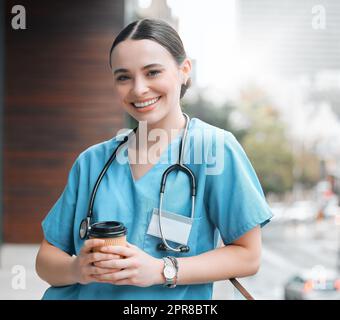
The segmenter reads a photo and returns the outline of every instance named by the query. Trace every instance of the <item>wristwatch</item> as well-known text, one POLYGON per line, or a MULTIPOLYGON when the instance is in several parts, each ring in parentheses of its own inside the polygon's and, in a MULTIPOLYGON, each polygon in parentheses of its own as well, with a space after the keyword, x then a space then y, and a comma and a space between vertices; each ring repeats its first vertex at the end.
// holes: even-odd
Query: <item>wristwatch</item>
POLYGON ((174 288, 176 287, 177 273, 178 268, 176 268, 176 266, 172 258, 168 257, 163 257, 164 265, 163 274, 165 278, 166 282, 163 285, 169 288, 174 288))

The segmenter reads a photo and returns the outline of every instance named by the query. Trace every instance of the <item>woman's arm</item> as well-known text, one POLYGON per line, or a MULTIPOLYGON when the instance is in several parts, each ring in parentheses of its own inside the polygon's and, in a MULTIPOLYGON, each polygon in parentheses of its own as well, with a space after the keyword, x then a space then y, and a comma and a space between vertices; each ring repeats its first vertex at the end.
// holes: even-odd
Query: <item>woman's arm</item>
MULTIPOLYGON (((238 277, 243 277, 255 274, 259 270, 261 250, 261 231, 258 225, 238 239, 233 244, 215 249, 199 255, 190 257, 177 258, 179 267, 177 281, 178 285, 190 284, 205 283, 238 277)), ((97 281, 111 283, 117 285, 135 285, 141 287, 165 283, 165 279, 163 275, 164 264, 162 259, 156 259, 134 245, 128 243, 128 247, 114 246, 103 247, 102 252, 125 256, 125 259, 98 262, 94 265, 104 268, 117 268, 122 270, 114 273, 96 276, 97 281)))
MULTIPOLYGON (((259 226, 257 226, 242 236, 231 245, 221 247, 199 255, 191 257, 177 258, 179 267, 177 280, 177 284, 191 284, 211 282, 233 278, 249 276, 255 274, 258 270, 260 265, 261 249, 261 230, 259 226)), ((164 284, 164 280, 161 276, 162 280, 164 284)))
POLYGON ((71 256, 65 252, 54 246, 49 243, 44 239, 41 244, 36 260, 36 271, 40 278, 48 283, 53 286, 57 286, 70 285, 76 283, 73 267, 76 256, 71 256))
POLYGON ((113 259, 117 259, 116 255, 105 254, 101 253, 93 253, 92 248, 103 245, 104 241, 98 239, 86 240, 81 250, 79 256, 71 256, 65 252, 49 243, 44 239, 41 244, 36 260, 36 271, 40 278, 48 283, 52 286, 62 286, 71 285, 76 283, 80 283, 84 284, 96 281, 93 275, 98 274, 104 274, 108 272, 107 270, 93 266, 93 263, 104 260, 113 259))

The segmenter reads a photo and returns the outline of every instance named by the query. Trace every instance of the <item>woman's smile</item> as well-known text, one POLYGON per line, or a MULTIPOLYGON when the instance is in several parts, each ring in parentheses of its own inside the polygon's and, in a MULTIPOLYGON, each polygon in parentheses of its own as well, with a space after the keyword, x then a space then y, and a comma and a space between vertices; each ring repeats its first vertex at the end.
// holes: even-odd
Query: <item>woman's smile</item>
POLYGON ((159 104, 157 104, 158 102, 161 98, 161 96, 151 99, 145 100, 142 102, 136 102, 130 104, 139 112, 146 112, 154 109, 159 104))

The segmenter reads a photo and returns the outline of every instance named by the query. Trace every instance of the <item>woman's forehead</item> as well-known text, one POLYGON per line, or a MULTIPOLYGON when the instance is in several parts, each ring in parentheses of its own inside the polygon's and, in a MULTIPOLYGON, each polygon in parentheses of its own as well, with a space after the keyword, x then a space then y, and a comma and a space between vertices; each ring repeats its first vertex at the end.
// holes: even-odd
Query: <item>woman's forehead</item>
POLYGON ((154 41, 146 39, 140 40, 133 40, 129 39, 123 41, 116 46, 113 51, 111 57, 112 68, 123 68, 127 69, 132 68, 142 68, 147 65, 154 64, 160 64, 165 65, 174 64, 175 62, 169 51, 161 45, 154 41))

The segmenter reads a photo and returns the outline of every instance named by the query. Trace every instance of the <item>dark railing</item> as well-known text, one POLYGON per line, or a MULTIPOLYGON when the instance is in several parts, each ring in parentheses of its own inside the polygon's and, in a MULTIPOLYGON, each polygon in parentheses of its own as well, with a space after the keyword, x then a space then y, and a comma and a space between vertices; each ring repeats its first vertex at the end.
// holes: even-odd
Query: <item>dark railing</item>
POLYGON ((242 295, 246 300, 255 300, 251 294, 246 290, 236 278, 231 278, 230 281, 233 285, 242 295))

